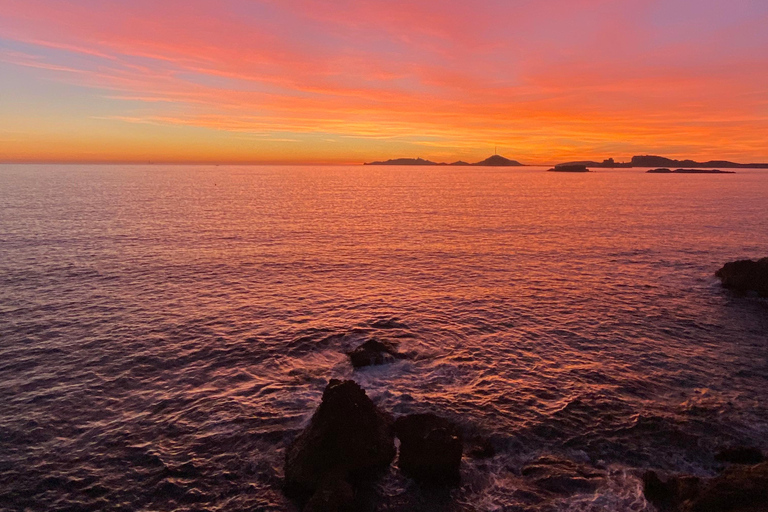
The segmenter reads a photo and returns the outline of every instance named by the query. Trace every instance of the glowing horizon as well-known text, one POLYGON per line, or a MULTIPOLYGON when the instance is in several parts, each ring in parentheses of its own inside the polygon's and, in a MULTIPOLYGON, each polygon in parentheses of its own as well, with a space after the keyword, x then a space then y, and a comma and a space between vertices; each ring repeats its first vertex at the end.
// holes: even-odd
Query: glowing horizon
POLYGON ((728 5, 714 0, 639 0, 455 1, 313 0, 135 1, 123 3, 94 0, 0 0, 0 161, 111 162, 353 163, 416 156, 437 161, 480 161, 494 152, 531 165, 585 159, 624 161, 637 154, 656 154, 672 158, 727 159, 745 163, 768 162, 768 3, 750 0, 728 5))

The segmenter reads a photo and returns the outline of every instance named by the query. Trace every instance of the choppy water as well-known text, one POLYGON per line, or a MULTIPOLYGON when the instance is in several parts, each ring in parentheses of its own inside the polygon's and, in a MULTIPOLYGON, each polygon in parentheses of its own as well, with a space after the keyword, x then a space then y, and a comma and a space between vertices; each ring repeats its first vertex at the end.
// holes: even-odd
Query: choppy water
POLYGON ((0 166, 0 510, 296 510, 281 492, 283 450, 312 414, 328 378, 355 378, 382 407, 396 414, 430 410, 459 421, 466 433, 487 436, 499 452, 488 460, 464 459, 462 486, 447 492, 421 489, 394 470, 380 481, 376 510, 536 511, 565 510, 651 511, 641 495, 638 472, 649 467, 707 475, 716 470, 713 451, 726 443, 752 444, 768 450, 768 306, 764 300, 734 296, 720 288, 712 273, 729 259, 768 256, 768 172, 741 170, 735 175, 648 175, 639 170, 605 170, 586 175, 546 173, 541 169, 314 167, 0 166), (597 491, 546 492, 520 472, 525 464, 543 454, 568 459, 602 475, 597 491), (354 372, 343 352, 373 335, 398 340, 414 359, 354 372))

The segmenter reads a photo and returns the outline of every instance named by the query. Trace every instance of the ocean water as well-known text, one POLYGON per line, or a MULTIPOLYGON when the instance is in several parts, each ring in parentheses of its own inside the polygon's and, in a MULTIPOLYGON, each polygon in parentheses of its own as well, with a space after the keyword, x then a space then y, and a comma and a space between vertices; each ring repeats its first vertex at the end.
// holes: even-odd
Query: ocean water
POLYGON ((719 470, 713 454, 723 445, 746 444, 768 449, 768 302, 722 290, 712 273, 728 260, 768 256, 768 171, 740 170, 734 175, 649 175, 638 169, 601 170, 588 174, 545 173, 543 168, 131 166, 0 166, 0 510, 294 511, 297 507, 281 493, 284 449, 308 421, 329 378, 354 378, 382 408, 396 415, 429 410, 457 421, 467 436, 487 439, 497 451, 491 458, 464 457, 461 486, 446 490, 422 488, 393 469, 378 482, 371 510, 524 511, 649 511, 638 476, 647 468, 709 476, 719 470), (397 341, 410 358, 389 365, 353 371, 344 352, 373 336, 397 341), (562 468, 548 484, 523 468, 542 457, 559 460, 562 468))

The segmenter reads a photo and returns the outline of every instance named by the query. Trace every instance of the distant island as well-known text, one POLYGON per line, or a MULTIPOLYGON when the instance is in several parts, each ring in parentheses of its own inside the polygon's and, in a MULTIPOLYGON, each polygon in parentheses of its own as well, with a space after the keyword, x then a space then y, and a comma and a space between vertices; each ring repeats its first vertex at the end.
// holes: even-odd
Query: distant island
POLYGON ((588 167, 603 168, 625 168, 642 167, 665 168, 687 168, 691 169, 702 168, 768 168, 768 164, 760 163, 741 164, 722 160, 716 160, 704 162, 697 162, 689 159, 683 160, 675 160, 660 156, 646 155, 644 156, 633 156, 630 162, 615 162, 613 158, 606 159, 602 162, 590 161, 576 161, 559 164, 556 167, 572 165, 583 165, 588 167))
POLYGON ((485 166, 498 167, 523 166, 525 165, 515 160, 508 159, 499 155, 494 155, 482 161, 474 163, 469 163, 462 161, 458 161, 451 163, 438 163, 420 158, 404 158, 392 159, 384 161, 378 161, 367 163, 363 165, 397 165, 401 166, 408 165, 454 166, 485 166))
POLYGON ((704 162, 698 162, 691 160, 676 160, 658 156, 634 156, 631 161, 631 167, 646 167, 669 168, 673 167, 682 168, 768 168, 768 164, 764 163, 757 163, 743 164, 720 160, 716 160, 704 162))
MULTIPOLYGON (((642 156, 633 156, 629 162, 617 162, 612 158, 605 159, 601 162, 588 160, 566 162, 555 165, 552 171, 559 172, 588 172, 590 168, 675 168, 682 173, 687 169, 738 168, 753 168, 768 169, 768 163, 756 163, 744 164, 721 160, 715 160, 703 162, 698 162, 691 160, 677 160, 659 156, 646 155, 642 156), (571 167, 575 170, 567 170, 571 167)), ((523 166, 527 165, 498 155, 494 155, 482 161, 474 163, 460 161, 449 163, 440 163, 420 158, 401 158, 365 163, 363 165, 425 166, 485 166, 502 167, 523 166)))

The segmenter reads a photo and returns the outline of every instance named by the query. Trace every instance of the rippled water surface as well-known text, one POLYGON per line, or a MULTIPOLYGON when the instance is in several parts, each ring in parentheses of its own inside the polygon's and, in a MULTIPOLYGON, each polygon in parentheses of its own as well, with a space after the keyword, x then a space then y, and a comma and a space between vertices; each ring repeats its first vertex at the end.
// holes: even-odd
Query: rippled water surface
POLYGON ((430 410, 458 421, 467 436, 484 436, 497 450, 491 459, 464 458, 461 487, 445 491, 421 488, 393 469, 378 483, 374 510, 533 511, 566 510, 651 511, 642 496, 638 475, 646 467, 708 475, 717 470, 713 451, 726 444, 751 444, 768 450, 768 306, 764 300, 733 295, 721 289, 712 274, 727 260, 768 256, 768 172, 744 169, 733 175, 649 175, 635 168, 585 174, 546 173, 541 169, 370 167, 0 166, 0 510, 297 510, 281 493, 284 448, 306 423, 330 377, 355 378, 381 407, 395 414, 430 410), (543 488, 521 469, 540 456, 553 457, 598 475, 596 487, 543 488), (397 341, 410 358, 390 365, 353 371, 344 352, 373 336, 397 341))

